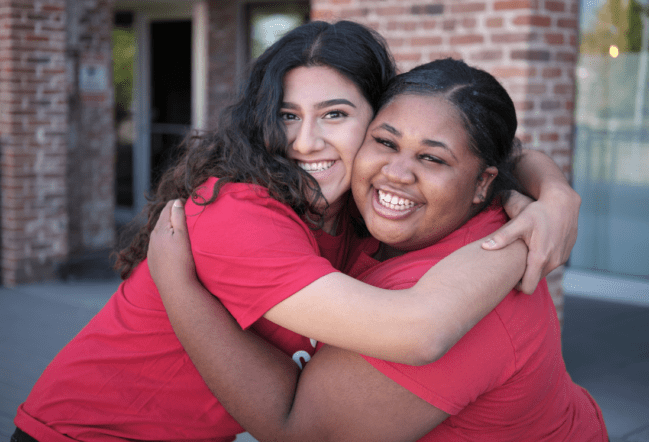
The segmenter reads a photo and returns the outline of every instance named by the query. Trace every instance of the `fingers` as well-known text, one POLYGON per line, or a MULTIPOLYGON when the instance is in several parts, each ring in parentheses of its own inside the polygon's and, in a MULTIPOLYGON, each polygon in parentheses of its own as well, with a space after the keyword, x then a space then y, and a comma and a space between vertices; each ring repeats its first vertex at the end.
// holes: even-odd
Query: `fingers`
POLYGON ((537 265, 530 265, 529 256, 528 258, 528 263, 525 272, 521 281, 519 285, 518 289, 524 293, 531 295, 535 290, 542 277, 542 268, 537 265))
POLYGON ((483 242, 482 248, 486 250, 496 250, 501 249, 512 243, 518 239, 523 239, 527 244, 527 241, 523 234, 528 230, 519 222, 515 222, 512 220, 503 226, 483 242))
POLYGON ((185 215, 184 206, 181 200, 178 199, 173 201, 170 214, 170 225, 174 232, 174 234, 183 232, 186 233, 187 231, 186 219, 185 215))
POLYGON ((173 226, 172 226, 170 217, 171 211, 172 206, 174 202, 172 199, 171 201, 167 202, 165 206, 162 210, 152 232, 153 233, 164 233, 162 232, 173 230, 173 226))

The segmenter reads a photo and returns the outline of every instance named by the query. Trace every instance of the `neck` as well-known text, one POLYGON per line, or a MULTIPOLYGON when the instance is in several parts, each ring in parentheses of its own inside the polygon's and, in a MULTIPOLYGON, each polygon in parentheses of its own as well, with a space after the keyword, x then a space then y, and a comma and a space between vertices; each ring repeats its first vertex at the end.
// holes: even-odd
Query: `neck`
POLYGON ((381 262, 399 256, 403 255, 407 252, 393 247, 382 242, 379 246, 378 250, 374 256, 374 258, 381 262))
POLYGON ((339 219, 347 201, 347 195, 345 195, 340 198, 331 204, 323 214, 323 225, 322 230, 331 235, 335 236, 337 232, 337 228, 339 219))

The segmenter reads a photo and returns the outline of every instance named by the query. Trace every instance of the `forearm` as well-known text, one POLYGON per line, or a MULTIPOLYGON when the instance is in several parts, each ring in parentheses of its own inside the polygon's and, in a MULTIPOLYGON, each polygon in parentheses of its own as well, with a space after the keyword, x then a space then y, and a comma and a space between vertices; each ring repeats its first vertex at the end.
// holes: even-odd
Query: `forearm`
POLYGON ((300 371, 291 358, 250 331, 243 331, 220 302, 198 283, 173 289, 167 288, 160 292, 171 323, 177 336, 209 388, 227 410, 246 430, 255 432, 257 428, 266 429, 266 434, 279 434, 285 425, 292 404, 300 371), (169 290, 183 290, 183 296, 165 292, 169 290))
POLYGON ((264 315, 268 319, 294 332, 334 346, 385 360, 413 365, 422 365, 438 359, 462 336, 502 300, 520 279, 525 267, 526 246, 520 241, 499 251, 482 251, 479 241, 464 247, 438 263, 412 288, 404 290, 386 290, 368 285, 341 274, 327 275, 276 305, 264 315))
POLYGON ((429 336, 434 338, 433 342, 422 347, 431 349, 431 353, 422 355, 422 363, 429 363, 439 358, 500 302, 514 287, 520 280, 524 272, 527 253, 527 248, 521 239, 503 249, 496 251, 486 251, 481 249, 481 240, 470 244, 456 251, 441 261, 427 272, 412 289, 417 291, 414 297, 426 300, 419 306, 431 318, 429 336), (437 294, 433 297, 427 296, 432 289, 437 294))
POLYGON ((572 189, 565 176, 561 170, 551 158, 542 152, 527 149, 523 149, 520 161, 516 165, 514 173, 523 188, 529 195, 538 200, 546 194, 557 192, 565 193, 571 196, 578 196, 572 189))

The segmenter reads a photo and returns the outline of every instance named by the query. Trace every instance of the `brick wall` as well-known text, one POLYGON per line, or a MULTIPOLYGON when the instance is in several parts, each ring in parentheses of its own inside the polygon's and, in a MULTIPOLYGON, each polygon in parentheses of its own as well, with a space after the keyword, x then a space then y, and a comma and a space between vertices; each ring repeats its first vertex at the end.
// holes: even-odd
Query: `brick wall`
POLYGON ((8 285, 56 277, 60 267, 76 254, 111 247, 114 240, 114 141, 111 60, 112 0, 0 0, 0 122, 2 226, 2 283, 8 285), (80 68, 87 65, 103 68, 105 89, 90 92, 79 89, 80 68))
POLYGON ((242 0, 222 0, 218 1, 210 1, 208 5, 209 11, 209 35, 208 46, 209 55, 208 78, 208 109, 207 128, 213 128, 219 113, 232 97, 237 85, 236 79, 238 24, 238 10, 242 0))
MULTIPOLYGON (((333 20, 348 19, 371 26, 386 38, 402 71, 435 59, 449 56, 459 58, 487 70, 500 79, 516 104, 519 121, 518 135, 526 147, 544 151, 552 157, 569 177, 571 170, 572 140, 574 98, 574 72, 577 55, 578 21, 579 1, 503 0, 464 1, 439 0, 432 2, 412 0, 312 0, 312 19, 333 20)), ((563 311, 563 297, 561 289, 562 268, 547 278, 561 319, 563 311)))
POLYGON ((4 285, 11 285, 37 277, 51 277, 58 263, 65 259, 67 254, 66 170, 67 128, 67 81, 65 59, 65 0, 0 0, 0 146, 2 153, 1 165, 2 235, 2 277, 4 285))
POLYGON ((93 251, 112 247, 115 240, 115 225, 114 220, 115 200, 114 191, 115 169, 114 97, 112 83, 112 46, 113 0, 67 0, 68 24, 67 28, 69 93, 69 103, 68 184, 69 250, 71 258, 93 251), (83 70, 89 68, 103 75, 105 83, 101 84, 101 77, 90 87, 82 85, 83 70))

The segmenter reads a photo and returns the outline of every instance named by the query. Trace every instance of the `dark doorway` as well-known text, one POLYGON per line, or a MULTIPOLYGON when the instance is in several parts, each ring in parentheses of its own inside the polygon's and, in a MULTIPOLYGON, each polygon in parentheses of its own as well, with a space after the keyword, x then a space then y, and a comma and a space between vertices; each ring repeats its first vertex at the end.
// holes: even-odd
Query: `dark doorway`
POLYGON ((133 204, 133 176, 134 172, 133 159, 133 151, 135 140, 133 104, 134 71, 135 67, 136 41, 136 32, 133 26, 134 13, 126 11, 117 11, 114 16, 114 24, 112 40, 113 64, 113 75, 115 98, 115 106, 114 110, 116 138, 116 161, 115 165, 116 193, 116 202, 118 206, 131 208, 133 204))
POLYGON ((162 173, 176 160, 179 154, 178 146, 191 128, 191 20, 181 21, 155 21, 150 24, 151 42, 151 168, 150 175, 152 192, 154 190, 162 173))

